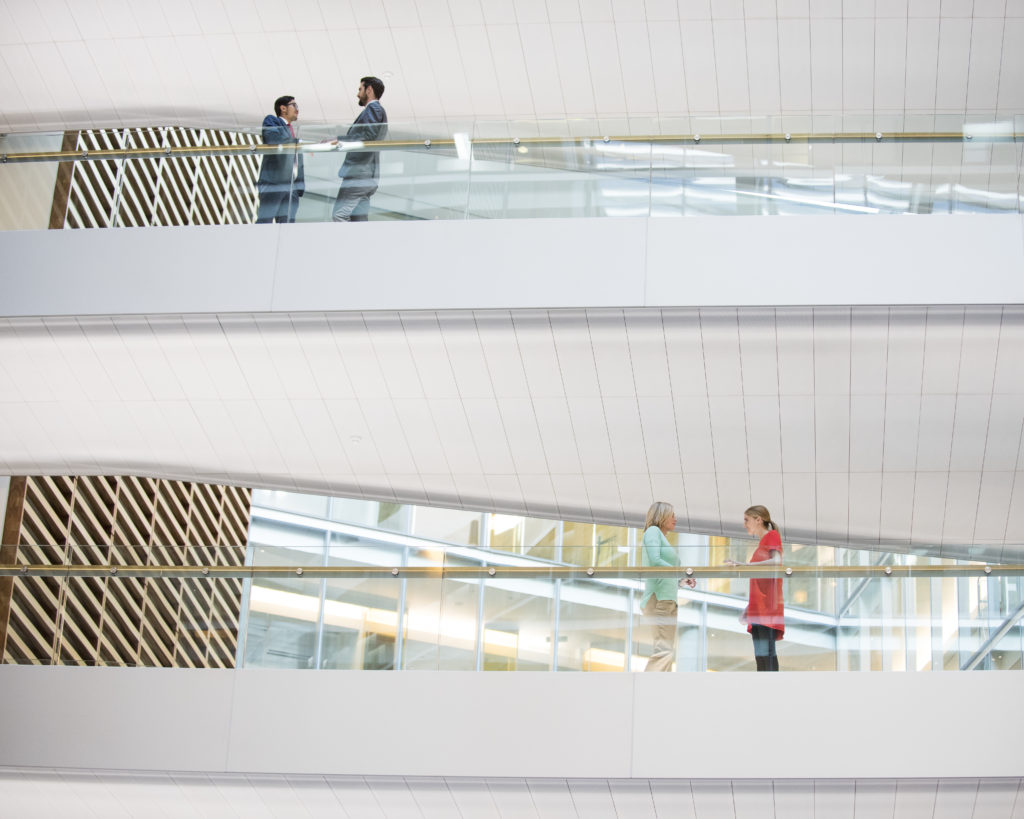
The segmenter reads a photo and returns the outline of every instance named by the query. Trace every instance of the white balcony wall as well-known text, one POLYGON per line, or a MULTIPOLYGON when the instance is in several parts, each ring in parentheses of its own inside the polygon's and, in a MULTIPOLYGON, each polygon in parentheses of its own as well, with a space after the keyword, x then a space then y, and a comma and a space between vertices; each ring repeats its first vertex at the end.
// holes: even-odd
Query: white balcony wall
POLYGON ((109 230, 1 232, 0 315, 9 316, 384 310, 666 306, 993 304, 1024 302, 1024 216, 878 217, 764 217, 616 218, 447 221, 404 223, 256 225, 109 230))
POLYGON ((223 772, 433 776, 648 778, 906 778, 1022 776, 1024 770, 1018 743, 1024 729, 1024 709, 1018 673, 856 674, 505 674, 462 672, 322 672, 140 669, 0 666, 0 685, 15 707, 6 714, 0 766, 223 772))

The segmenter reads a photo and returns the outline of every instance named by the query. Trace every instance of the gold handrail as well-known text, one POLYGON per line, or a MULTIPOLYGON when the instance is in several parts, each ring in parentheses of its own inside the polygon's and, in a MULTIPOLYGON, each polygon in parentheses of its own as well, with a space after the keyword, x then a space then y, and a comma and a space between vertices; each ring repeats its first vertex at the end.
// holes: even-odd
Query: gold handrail
POLYGON ((17 577, 62 578, 66 577, 117 578, 232 578, 249 579, 291 577, 313 578, 498 579, 639 579, 660 577, 706 579, 783 578, 894 578, 993 577, 1024 576, 1024 564, 986 564, 946 566, 779 566, 768 568, 742 566, 682 567, 536 566, 425 566, 403 567, 359 566, 229 566, 202 565, 190 566, 166 565, 46 565, 0 564, 0 577, 17 577))
MULTIPOLYGON (((756 144, 847 143, 869 142, 884 143, 929 142, 994 143, 1024 141, 1024 133, 966 135, 956 132, 845 132, 822 134, 810 133, 708 134, 531 137, 492 137, 470 139, 471 144, 489 146, 510 146, 558 147, 618 143, 649 143, 653 145, 756 144)), ((252 155, 291 152, 323 152, 322 143, 301 144, 256 144, 193 146, 0 153, 0 164, 52 161, 87 161, 140 158, 252 155)), ((350 147, 338 145, 338 151, 365 150, 451 149, 457 147, 454 139, 426 139, 420 140, 375 141, 354 144, 350 147)))

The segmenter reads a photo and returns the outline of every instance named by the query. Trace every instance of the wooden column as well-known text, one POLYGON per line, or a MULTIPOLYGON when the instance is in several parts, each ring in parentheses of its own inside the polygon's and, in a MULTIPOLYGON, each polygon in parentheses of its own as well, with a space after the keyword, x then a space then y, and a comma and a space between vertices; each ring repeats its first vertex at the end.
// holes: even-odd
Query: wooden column
MULTIPOLYGON (((75 163, 71 161, 59 162, 49 223, 49 229, 60 229, 64 228, 72 177, 75 163)), ((65 131, 61 148, 63 152, 76 150, 79 135, 79 131, 65 131)))
MULTIPOLYGON (((0 564, 9 565, 15 563, 17 557, 19 533, 20 533, 26 491, 27 479, 23 477, 11 477, 7 503, 0 540, 0 564)), ((2 577, 0 581, 0 659, 4 654, 13 588, 14 577, 2 577)))

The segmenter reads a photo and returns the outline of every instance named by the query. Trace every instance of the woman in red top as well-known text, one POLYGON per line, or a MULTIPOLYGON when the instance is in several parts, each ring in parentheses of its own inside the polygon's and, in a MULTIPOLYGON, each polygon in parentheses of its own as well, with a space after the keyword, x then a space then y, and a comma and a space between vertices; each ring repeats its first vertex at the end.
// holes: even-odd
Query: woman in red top
MULTIPOLYGON (((749 600, 748 605, 740 618, 753 638, 757 671, 779 671, 775 642, 784 638, 784 618, 782 584, 782 578, 750 579, 749 600)), ((759 544, 749 562, 725 561, 730 565, 762 566, 767 565, 782 565, 781 537, 765 506, 756 505, 747 509, 744 514, 744 526, 749 535, 759 538, 759 544)))

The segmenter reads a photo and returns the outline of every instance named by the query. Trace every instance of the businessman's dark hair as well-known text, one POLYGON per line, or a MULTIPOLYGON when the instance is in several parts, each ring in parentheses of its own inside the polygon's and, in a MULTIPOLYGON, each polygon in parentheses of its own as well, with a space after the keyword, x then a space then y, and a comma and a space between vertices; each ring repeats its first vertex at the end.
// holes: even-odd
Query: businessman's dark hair
POLYGON ((274 104, 274 116, 281 116, 281 108, 287 106, 295 100, 294 96, 287 95, 277 98, 274 104))
POLYGON ((375 94, 375 98, 379 100, 383 94, 385 89, 384 83, 379 78, 372 76, 362 77, 360 81, 363 85, 372 88, 375 94))

